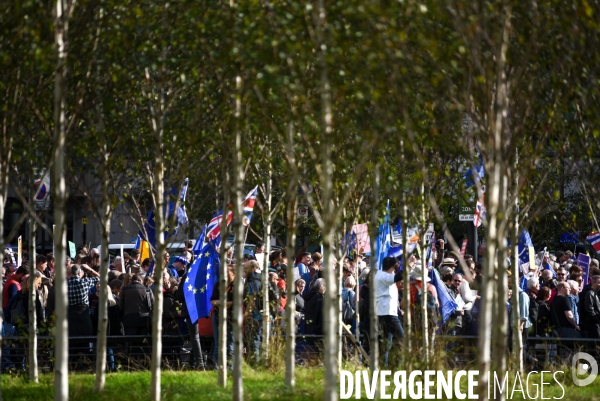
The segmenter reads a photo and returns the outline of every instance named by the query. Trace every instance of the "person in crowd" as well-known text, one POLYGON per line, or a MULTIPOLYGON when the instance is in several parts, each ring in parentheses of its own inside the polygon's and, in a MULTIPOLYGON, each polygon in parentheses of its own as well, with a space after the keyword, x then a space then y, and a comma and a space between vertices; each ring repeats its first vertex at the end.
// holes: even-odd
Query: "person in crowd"
POLYGON ((572 311, 571 303, 569 297, 570 287, 568 283, 564 282, 559 282, 556 287, 557 294, 551 304, 551 317, 553 318, 554 326, 560 337, 569 338, 577 338, 581 337, 580 328, 575 321, 572 311))
POLYGON ((257 241, 255 245, 254 256, 259 265, 258 273, 261 273, 264 265, 265 255, 264 250, 264 243, 261 241, 257 241))
POLYGON ((301 278, 306 282, 311 282, 309 266, 311 262, 311 254, 308 252, 303 252, 300 261, 296 266, 300 278, 301 278))
POLYGON ((295 292, 296 308, 296 312, 299 313, 304 313, 305 301, 301 294, 304 290, 306 283, 303 279, 299 279, 295 281, 295 292))
POLYGON ((563 282, 567 281, 567 271, 564 267, 559 267, 556 271, 557 282, 563 282))
POLYGON ((322 266, 323 258, 322 254, 318 252, 314 252, 311 256, 312 262, 313 262, 310 267, 310 280, 313 280, 316 275, 316 278, 322 278, 322 266))
MULTIPOLYGON (((267 289, 262 288, 261 274, 257 273, 258 263, 254 259, 247 262, 244 266, 246 277, 243 294, 244 306, 245 338, 248 346, 258 363, 260 356, 260 346, 262 335, 262 291, 267 289)), ((262 274, 268 274, 266 271, 262 274)))
POLYGON ((382 265, 382 270, 378 271, 375 275, 373 283, 376 299, 376 311, 379 323, 383 331, 383 337, 387 342, 384 355, 384 364, 387 364, 388 360, 389 352, 393 344, 393 340, 400 341, 404 336, 404 330, 401 322, 398 316, 399 297, 398 292, 397 283, 402 280, 402 272, 396 272, 399 266, 398 260, 393 257, 384 257, 382 265))
MULTIPOLYGON (((355 296, 356 279, 351 275, 344 280, 344 285, 342 289, 342 305, 348 304, 355 316, 357 307, 355 300, 356 294, 355 296)), ((347 323, 351 323, 352 326, 351 331, 353 331, 355 326, 356 318, 354 317, 351 322, 344 322, 347 323)))
POLYGON ((552 271, 551 271, 547 269, 546 270, 542 270, 541 275, 541 280, 542 278, 540 285, 549 288, 551 292, 551 297, 550 295, 549 303, 551 304, 553 300, 557 293, 557 280, 554 279, 552 271))
MULTIPOLYGON (((233 312, 232 308, 233 302, 233 285, 236 273, 235 270, 235 265, 231 264, 227 267, 228 278, 227 276, 226 301, 225 309, 226 307, 227 333, 227 357, 229 361, 232 357, 233 353, 233 329, 232 318, 233 312)), ((219 286, 215 284, 210 301, 213 307, 212 316, 211 315, 214 339, 214 344, 219 345, 219 316, 222 311, 220 300, 220 293, 219 286)), ((218 368, 218 346, 213 346, 212 358, 214 369, 218 368)))
POLYGON ((174 267, 175 271, 174 277, 181 277, 185 274, 188 263, 186 258, 182 256, 177 256, 174 261, 172 266, 174 267))
POLYGON ((143 285, 143 278, 139 275, 134 275, 131 279, 131 284, 125 286, 121 291, 119 298, 119 308, 121 312, 125 335, 146 335, 150 334, 150 329, 152 313, 154 305, 154 294, 143 285))
POLYGON ((384 337, 391 336, 399 340, 404 336, 404 331, 401 323, 398 317, 398 290, 395 284, 402 280, 402 272, 395 272, 399 266, 397 259, 392 257, 387 257, 383 259, 382 270, 376 273, 373 284, 375 288, 376 302, 376 310, 379 322, 384 331, 384 337))
POLYGON ((280 291, 278 285, 279 278, 278 274, 274 272, 270 272, 268 278, 269 287, 268 285, 269 297, 269 312, 272 319, 274 319, 278 317, 281 310, 280 295, 280 291))
POLYGON ((141 257, 139 250, 138 250, 134 248, 129 251, 129 261, 127 257, 126 258, 126 267, 127 269, 134 266, 139 265, 140 265, 140 255, 141 257))
POLYGON ((591 283, 585 286, 580 296, 580 302, 581 308, 580 313, 581 325, 583 332, 584 330, 589 338, 600 338, 600 298, 599 294, 600 288, 600 275, 595 275, 591 277, 591 283))
POLYGON ((583 278, 581 273, 573 273, 569 275, 569 280, 575 281, 578 285, 578 288, 582 291, 584 286, 583 282, 583 278))
MULTIPOLYGON (((7 319, 17 328, 19 335, 26 336, 28 335, 29 322, 29 307, 30 291, 29 274, 23 277, 21 289, 9 305, 9 308, 20 302, 22 306, 21 313, 17 316, 14 309, 7 315, 7 319)), ((36 294, 35 299, 36 322, 38 332, 45 321, 45 312, 39 290, 42 280, 42 273, 35 271, 34 286, 33 290, 36 294)))
POLYGON ((370 310, 370 295, 369 286, 370 268, 366 268, 359 274, 359 283, 360 283, 358 292, 359 294, 360 326, 362 330, 368 333, 370 332, 370 319, 371 315, 370 310))
POLYGON ((324 295, 326 290, 325 279, 319 278, 312 283, 310 290, 305 296, 304 312, 305 322, 305 334, 310 335, 323 335, 323 309, 324 295))
POLYGON ((472 263, 472 269, 469 265, 469 274, 465 274, 459 288, 459 292, 461 297, 465 303, 464 308, 463 335, 472 335, 474 334, 472 326, 473 322, 473 308, 475 304, 481 297, 471 288, 471 284, 476 282, 477 273, 474 268, 474 263, 472 263))
POLYGON ((47 263, 47 267, 49 271, 50 275, 48 278, 51 278, 54 273, 55 267, 55 258, 53 253, 51 252, 46 255, 47 263))
POLYGON ((461 297, 459 288, 460 288, 462 281, 462 274, 454 274, 451 281, 449 282, 448 289, 449 294, 458 305, 457 309, 450 315, 450 317, 446 323, 446 327, 448 328, 448 335, 458 335, 462 331, 463 325, 463 320, 464 312, 463 308, 464 302, 461 297))
POLYGON ((141 270, 139 274, 140 274, 144 277, 147 277, 151 275, 150 270, 149 271, 151 262, 150 259, 151 258, 146 258, 142 261, 141 266, 141 270))
POLYGON ((118 256, 114 258, 113 261, 109 267, 109 270, 112 271, 116 271, 122 273, 124 273, 123 268, 123 262, 120 256, 118 256))
POLYGON ((48 263, 46 257, 43 255, 38 254, 37 256, 36 254, 36 270, 48 278, 50 278, 52 274, 48 268, 48 263))
POLYGON ((445 248, 445 243, 444 239, 441 239, 437 240, 436 250, 435 255, 436 253, 436 257, 434 262, 434 266, 440 268, 444 259, 445 259, 447 255, 447 251, 445 248))
POLYGON ((570 291, 568 296, 571 303, 571 310, 573 314, 576 324, 580 325, 579 302, 579 285, 576 281, 568 280, 567 282, 570 287, 570 291))
POLYGON ((89 295, 90 289, 96 286, 100 279, 99 274, 86 265, 80 265, 74 264, 67 271, 67 290, 69 305, 68 314, 69 332, 69 336, 88 336, 93 334, 92 323, 89 311, 89 295), (88 273, 93 277, 84 277, 84 273, 88 273))
POLYGON ((117 279, 113 279, 115 280, 109 281, 109 287, 110 291, 109 296, 114 302, 114 304, 109 304, 108 311, 108 335, 114 336, 117 335, 124 335, 124 329, 121 320, 121 315, 119 307, 119 295, 121 291, 122 281, 117 279))
MULTIPOLYGON (((530 331, 532 336, 547 337, 550 335, 551 329, 551 321, 549 300, 551 291, 548 287, 543 287, 539 288, 539 282, 537 283, 538 289, 533 298, 532 291, 529 291, 530 301, 530 321, 532 324, 530 331)), ((530 285, 528 281, 528 286, 530 285)))
POLYGON ((8 277, 4 285, 3 292, 3 299, 2 305, 3 309, 7 307, 9 302, 15 297, 21 289, 21 282, 24 276, 29 274, 29 269, 27 265, 22 265, 17 269, 15 273, 8 277))

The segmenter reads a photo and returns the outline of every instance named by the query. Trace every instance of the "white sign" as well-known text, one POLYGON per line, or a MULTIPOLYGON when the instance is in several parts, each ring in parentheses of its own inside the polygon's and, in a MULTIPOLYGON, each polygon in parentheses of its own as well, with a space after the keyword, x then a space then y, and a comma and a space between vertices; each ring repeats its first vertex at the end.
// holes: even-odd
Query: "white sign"
POLYGON ((308 206, 304 205, 300 206, 299 206, 297 210, 297 216, 300 218, 307 218, 308 216, 309 210, 308 206))
POLYGON ((459 214, 459 221, 474 221, 474 214, 459 214))
POLYGON ((433 223, 429 223, 428 228, 425 234, 425 238, 426 242, 430 242, 433 234, 434 232, 434 225, 433 223))

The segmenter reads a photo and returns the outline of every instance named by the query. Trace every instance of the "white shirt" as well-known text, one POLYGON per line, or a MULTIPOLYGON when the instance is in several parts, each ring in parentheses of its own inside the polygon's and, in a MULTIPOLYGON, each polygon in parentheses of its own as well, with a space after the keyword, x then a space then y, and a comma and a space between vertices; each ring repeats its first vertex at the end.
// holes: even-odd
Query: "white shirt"
POLYGON ((394 275, 383 271, 377 271, 375 275, 374 280, 376 299, 376 308, 377 316, 398 315, 398 290, 394 281, 394 275))
POLYGON ((256 271, 259 273, 262 272, 262 269, 264 265, 265 254, 263 253, 255 253, 255 257, 257 262, 258 262, 259 267, 256 271))

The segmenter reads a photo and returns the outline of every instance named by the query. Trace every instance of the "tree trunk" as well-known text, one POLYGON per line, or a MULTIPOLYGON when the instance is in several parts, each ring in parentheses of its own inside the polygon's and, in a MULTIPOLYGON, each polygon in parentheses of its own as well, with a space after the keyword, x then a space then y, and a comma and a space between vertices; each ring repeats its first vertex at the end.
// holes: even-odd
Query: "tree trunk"
MULTIPOLYGON (((428 320, 427 299, 428 295, 427 284, 426 280, 428 276, 425 235, 427 228, 427 222, 425 218, 425 186, 422 182, 421 189, 421 220, 423 227, 420 241, 421 250, 420 248, 422 275, 422 297, 421 301, 422 331, 422 343, 426 367, 429 363, 428 320)), ((410 309, 409 305, 406 305, 406 309, 410 309)), ((407 293, 409 288, 404 288, 407 293)))
MULTIPOLYGON (((11 164, 12 154, 12 148, 13 138, 10 130, 4 130, 3 133, 1 146, 0 150, 2 155, 0 159, 0 249, 5 250, 4 233, 4 215, 7 196, 7 192, 9 183, 9 172, 11 164)), ((0 300, 3 300, 3 286, 0 284, 0 300)), ((4 252, 0 252, 0 263, 3 264, 4 258, 4 252)), ((3 314, 0 313, 0 328, 3 324, 3 314)), ((2 332, 0 329, 0 343, 2 343, 2 332)), ((0 347, 0 361, 2 357, 2 347, 0 347)), ((0 401, 2 401, 1 385, 0 387, 0 401)))
MULTIPOLYGON (((407 240, 408 210, 405 188, 405 175, 401 174, 401 192, 402 214, 402 266, 404 289, 403 294, 404 316, 403 323, 404 329, 403 348, 404 361, 410 361, 412 349, 411 345, 412 339, 411 312, 410 304, 411 305, 409 285, 410 284, 409 269, 407 268, 408 262, 408 257, 406 252, 408 239, 407 240)), ((405 159, 404 140, 400 139, 400 164, 403 171, 404 171, 406 166, 405 159)))
MULTIPOLYGON (((242 218, 243 214, 242 205, 242 187, 244 180, 244 172, 242 164, 241 145, 241 103, 242 77, 236 76, 236 106, 235 111, 236 123, 234 145, 233 170, 231 175, 233 192, 234 216, 233 229, 235 237, 235 248, 234 252, 236 271, 236 275, 234 283, 233 324, 234 346, 234 357, 233 362, 234 368, 233 375, 234 401, 242 401, 244 397, 242 370, 243 354, 242 355, 243 341, 242 331, 243 285, 242 279, 244 275, 244 271, 242 263, 243 253, 243 229, 242 218)), ((253 349, 253 343, 248 346, 253 349)), ((266 287, 262 291, 269 291, 266 287)), ((268 274, 268 272, 263 272, 263 274, 268 274)))
POLYGON ((37 383, 39 381, 38 376, 37 347, 37 317, 36 308, 37 290, 35 285, 36 269, 36 243, 35 239, 37 227, 34 217, 30 217, 29 221, 30 233, 30 246, 29 250, 30 258, 29 292, 29 326, 28 341, 29 377, 30 381, 37 383))
MULTIPOLYGON (((486 166, 490 172, 487 194, 488 205, 487 216, 488 220, 486 256, 484 266, 482 310, 480 311, 479 344, 479 371, 480 375, 479 388, 480 399, 487 399, 488 375, 490 368, 490 344, 492 333, 493 294, 502 295, 494 291, 497 287, 495 266, 499 264, 493 262, 504 253, 496 251, 507 248, 504 243, 505 239, 502 221, 505 217, 506 205, 506 176, 505 163, 503 157, 504 146, 505 120, 508 115, 508 107, 509 103, 506 72, 506 57, 511 24, 511 5, 505 5, 505 16, 502 40, 499 46, 495 103, 493 106, 494 112, 489 138, 484 139, 488 145, 487 152, 492 161, 486 166)), ((506 287, 506 273, 500 270, 499 274, 502 276, 500 290, 506 287)), ((498 299, 497 305, 506 301, 505 295, 503 299, 498 299)), ((496 361, 496 365, 502 367, 502 361, 496 361)), ((505 368, 497 373, 504 375, 505 368)), ((498 334, 502 337, 502 329, 498 334)))
MULTIPOLYGON (((294 150, 293 133, 293 124, 289 122, 287 133, 287 155, 289 163, 290 173, 287 190, 287 224, 286 255, 288 259, 288 264, 286 273, 287 281, 286 325, 286 349, 285 353, 286 373, 286 377, 285 382, 287 387, 292 388, 295 386, 295 357, 296 335, 295 308, 296 310, 294 274, 295 257, 296 227, 297 217, 296 212, 298 201, 297 183, 298 181, 298 172, 294 150)), ((307 288, 311 283, 306 283, 307 288)))
POLYGON ((152 343, 150 395, 152 401, 159 401, 161 392, 161 372, 162 344, 163 284, 163 257, 166 247, 164 236, 166 225, 164 190, 164 123, 163 119, 164 103, 164 95, 162 85, 159 85, 159 108, 152 113, 152 125, 155 143, 155 156, 156 160, 154 173, 155 225, 155 240, 156 248, 154 272, 154 301, 152 325, 152 343))
POLYGON ((379 164, 377 161, 374 166, 373 181, 373 197, 371 207, 371 227, 370 231, 371 253, 369 279, 369 311, 370 315, 369 332, 369 350, 371 357, 371 375, 374 371, 379 370, 379 344, 378 337, 379 333, 378 326, 378 320, 376 306, 376 292, 374 282, 376 273, 378 269, 375 262, 377 257, 375 253, 376 249, 376 240, 378 233, 379 222, 378 218, 379 198, 379 187, 380 181, 379 164))
MULTIPOLYGON (((106 376, 107 354, 107 338, 108 316, 108 297, 111 296, 108 286, 109 255, 108 251, 112 212, 108 190, 110 183, 110 179, 107 173, 107 164, 104 164, 101 168, 102 213, 101 232, 101 249, 106 251, 101 254, 100 279, 100 287, 98 307, 98 322, 96 368, 96 375, 94 391, 100 393, 104 391, 106 376)), ((104 144, 103 162, 108 163, 106 144, 104 144)))
MULTIPOLYGON (((222 218, 220 226, 221 243, 219 251, 220 255, 219 299, 220 305, 226 305, 227 301, 228 271, 228 264, 226 260, 227 248, 227 217, 229 201, 229 177, 228 166, 223 166, 223 185, 224 191, 222 209, 222 218)), ((227 308, 221 306, 219 310, 219 320, 218 324, 219 328, 218 361, 218 382, 222 387, 226 387, 227 383, 228 361, 227 326, 227 308)))
MULTIPOLYGON (((512 320, 510 323, 512 326, 512 342, 513 352, 512 369, 516 370, 523 373, 523 346, 520 328, 520 318, 519 314, 520 306, 520 300, 518 295, 519 281, 519 262, 518 240, 519 234, 519 197, 517 194, 513 212, 513 221, 511 227, 512 263, 511 269, 512 275, 511 279, 513 291, 512 304, 512 320)), ((518 191, 518 183, 517 160, 513 168, 514 179, 513 180, 513 191, 518 191)), ((524 326, 523 330, 527 330, 524 326)))
MULTIPOLYGON (((272 166, 270 162, 271 153, 269 148, 266 156, 269 161, 267 171, 267 179, 265 196, 266 211, 264 221, 264 234, 265 254, 264 263, 261 267, 262 271, 262 277, 261 275, 263 289, 268 287, 268 257, 270 250, 271 220, 272 195, 271 191, 272 183, 272 166)), ((270 331, 269 296, 269 291, 263 291, 262 295, 263 319, 261 351, 265 365, 268 361, 269 353, 270 331)))
POLYGON ((323 327, 324 329, 323 348, 325 360, 325 400, 338 400, 337 388, 338 372, 338 349, 337 345, 340 320, 338 308, 339 308, 338 297, 339 286, 338 276, 333 268, 333 257, 334 247, 332 243, 334 236, 334 229, 330 227, 327 231, 323 231, 324 263, 324 274, 326 289, 324 300, 324 310, 323 327))
POLYGON ((54 86, 54 132, 53 145, 52 188, 54 207, 54 223, 56 228, 54 233, 55 255, 55 286, 56 311, 54 392, 56 401, 64 401, 69 399, 68 378, 68 325, 67 316, 68 304, 65 263, 66 255, 66 204, 68 196, 65 179, 65 148, 67 119, 66 114, 66 84, 68 45, 68 21, 76 0, 57 0, 54 18, 55 40, 57 48, 57 61, 54 86))

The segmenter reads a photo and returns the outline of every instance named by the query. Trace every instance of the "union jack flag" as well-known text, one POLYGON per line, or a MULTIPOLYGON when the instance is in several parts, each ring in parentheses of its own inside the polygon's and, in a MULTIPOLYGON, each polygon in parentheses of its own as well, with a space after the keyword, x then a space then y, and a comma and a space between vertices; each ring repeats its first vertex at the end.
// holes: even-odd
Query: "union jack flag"
POLYGON ((587 241, 591 244, 596 251, 596 252, 600 252, 600 232, 592 232, 586 237, 587 241))
MULTIPOLYGON (((211 220, 208 225, 206 231, 206 237, 211 240, 217 239, 220 235, 220 227, 223 216, 222 210, 219 210, 211 220)), ((227 226, 231 223, 233 215, 232 211, 228 211, 227 216, 227 226)))
POLYGON ((486 219, 486 209, 482 199, 478 199, 477 201, 474 219, 474 224, 477 228, 478 227, 482 224, 482 221, 486 219))
POLYGON ((247 227, 250 223, 252 216, 256 200, 258 185, 251 191, 250 191, 242 203, 244 215, 243 218, 243 225, 247 227))

